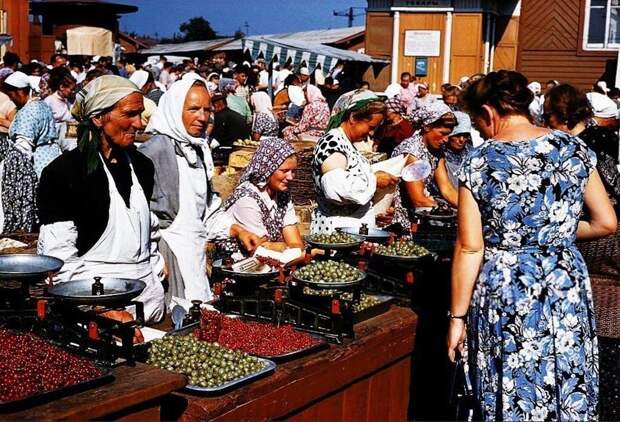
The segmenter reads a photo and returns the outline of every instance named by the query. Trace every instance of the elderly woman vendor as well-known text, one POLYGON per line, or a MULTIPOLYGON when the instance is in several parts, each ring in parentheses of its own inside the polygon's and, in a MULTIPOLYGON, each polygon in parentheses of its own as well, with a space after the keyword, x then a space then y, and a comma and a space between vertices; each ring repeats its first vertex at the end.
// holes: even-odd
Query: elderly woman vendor
POLYGON ((231 219, 212 218, 220 207, 222 201, 213 189, 211 181, 214 173, 214 165, 205 135, 210 112, 210 99, 205 80, 194 74, 187 74, 180 80, 173 83, 169 89, 161 98, 157 112, 153 115, 146 131, 156 135, 141 146, 139 150, 152 160, 155 168, 155 181, 152 196, 150 200, 151 208, 159 220, 161 228, 161 238, 159 245, 169 269, 167 302, 173 297, 191 300, 210 300, 212 296, 205 268, 207 240, 236 236, 247 249, 255 249, 259 239, 234 223, 231 219))
POLYGON ((330 233, 340 227, 359 227, 364 223, 371 227, 375 227, 375 217, 372 207, 372 199, 377 188, 383 188, 395 185, 399 181, 396 177, 382 171, 374 173, 369 163, 355 147, 354 143, 363 141, 375 131, 385 117, 386 108, 382 100, 369 90, 358 90, 343 95, 336 103, 334 109, 335 113, 330 120, 327 133, 320 138, 314 150, 312 165, 313 176, 317 195, 317 207, 314 212, 311 228, 311 233, 330 233))
MULTIPOLYGON (((153 165, 150 160, 136 150, 134 144, 136 131, 142 128, 140 115, 144 109, 142 93, 131 81, 118 76, 106 75, 95 79, 78 92, 71 114, 80 122, 78 148, 59 156, 43 170, 38 192, 39 214, 41 224, 38 247, 38 253, 58 257, 66 262, 57 276, 60 282, 78 279, 91 279, 96 276, 144 280, 146 288, 136 299, 144 304, 144 316, 147 321, 156 322, 164 317, 164 293, 162 285, 164 266, 155 241, 158 231, 157 220, 151 217, 148 201, 153 187, 153 165)), ((125 311, 111 311, 110 317, 117 319, 131 318, 125 311)))
POLYGON ((265 138, 261 142, 249 165, 243 174, 238 185, 223 206, 226 211, 235 221, 249 231, 263 238, 266 242, 261 245, 271 250, 282 251, 287 248, 303 248, 303 242, 299 231, 296 225, 298 221, 289 192, 289 184, 293 180, 297 166, 297 159, 293 147, 287 142, 279 138, 265 138))

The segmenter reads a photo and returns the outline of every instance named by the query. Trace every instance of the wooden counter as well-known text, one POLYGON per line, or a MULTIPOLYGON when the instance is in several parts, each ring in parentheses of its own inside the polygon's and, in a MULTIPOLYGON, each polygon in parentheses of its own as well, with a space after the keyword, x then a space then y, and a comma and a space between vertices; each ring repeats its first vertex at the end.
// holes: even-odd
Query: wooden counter
POLYGON ((20 412, 10 413, 0 413, 0 420, 34 420, 38 421, 47 420, 75 420, 80 421, 98 419, 158 420, 160 420, 161 399, 168 394, 183 387, 186 381, 184 376, 142 364, 136 364, 136 367, 120 366, 113 370, 114 380, 96 388, 45 403, 20 412))
POLYGON ((350 421, 406 421, 410 392, 410 370, 417 318, 411 310, 392 306, 389 312, 356 325, 356 338, 341 345, 333 345, 328 349, 310 356, 279 365, 273 374, 247 386, 216 397, 208 397, 175 392, 165 399, 162 411, 164 419, 229 421, 234 420, 263 420, 276 419, 350 421))

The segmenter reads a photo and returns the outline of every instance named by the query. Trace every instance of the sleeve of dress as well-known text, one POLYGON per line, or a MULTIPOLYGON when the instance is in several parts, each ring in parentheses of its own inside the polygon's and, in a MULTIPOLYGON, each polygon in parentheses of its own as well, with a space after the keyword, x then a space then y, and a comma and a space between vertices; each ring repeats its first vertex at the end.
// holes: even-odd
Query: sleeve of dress
POLYGON ((291 226, 294 225, 298 224, 299 220, 295 212, 294 206, 292 201, 289 201, 286 212, 284 216, 283 223, 283 227, 291 226))
POLYGON ((17 134, 14 137, 14 146, 21 152, 25 154, 29 157, 32 157, 35 145, 34 143, 34 139, 25 135, 17 134))
POLYGON ((372 173, 364 175, 354 175, 342 169, 334 169, 324 174, 321 178, 321 183, 322 189, 327 199, 337 204, 356 204, 363 205, 369 203, 374 195, 376 188, 376 176, 372 173))
POLYGON ((37 249, 37 254, 52 256, 64 261, 65 263, 59 272, 55 275, 55 279, 62 280, 68 280, 74 269, 81 263, 77 260, 78 252, 76 245, 77 237, 77 230, 72 220, 43 225, 40 228, 37 249))
POLYGON ((249 197, 243 197, 239 199, 229 208, 227 212, 234 220, 236 222, 241 225, 247 230, 259 236, 267 234, 267 230, 262 219, 262 213, 259 206, 255 200, 249 197))
POLYGON ((159 250, 159 243, 161 236, 159 221, 156 215, 151 212, 150 215, 151 220, 150 251, 150 261, 154 279, 160 282, 164 280, 165 276, 164 271, 165 263, 164 259, 159 250))

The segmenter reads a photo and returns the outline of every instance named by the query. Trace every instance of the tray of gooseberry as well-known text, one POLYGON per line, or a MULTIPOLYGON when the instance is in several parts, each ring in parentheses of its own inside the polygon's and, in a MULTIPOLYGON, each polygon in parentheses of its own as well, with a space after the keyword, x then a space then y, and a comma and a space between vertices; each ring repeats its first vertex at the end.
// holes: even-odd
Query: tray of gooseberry
POLYGON ((305 241, 313 247, 326 250, 345 250, 354 249, 360 246, 364 241, 364 237, 338 231, 331 234, 320 233, 308 235, 305 236, 305 241))
POLYGON ((295 271, 292 275, 294 281, 308 286, 314 288, 322 289, 331 288, 343 288, 355 286, 365 279, 366 274, 358 269, 346 263, 329 260, 322 260, 313 262, 295 271))
POLYGON ((431 252, 424 247, 410 240, 401 239, 388 245, 380 245, 375 248, 374 255, 388 261, 408 263, 431 258, 432 256, 431 252))

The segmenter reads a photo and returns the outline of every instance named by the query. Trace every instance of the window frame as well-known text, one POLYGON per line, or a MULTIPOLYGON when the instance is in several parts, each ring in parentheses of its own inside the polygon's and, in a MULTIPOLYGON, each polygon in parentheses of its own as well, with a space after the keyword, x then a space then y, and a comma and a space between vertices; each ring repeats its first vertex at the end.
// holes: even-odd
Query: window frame
MULTIPOLYGON (((603 52, 616 51, 620 50, 620 40, 615 43, 610 43, 609 38, 611 26, 611 9, 615 8, 620 11, 620 4, 613 6, 611 3, 612 0, 606 0, 606 5, 602 6, 605 8, 605 19, 604 38, 603 43, 588 43, 591 6, 591 0, 583 0, 584 9, 584 18, 581 23, 582 27, 582 43, 581 47, 583 51, 599 51, 603 52)), ((620 22, 620 13, 617 15, 620 22)))

